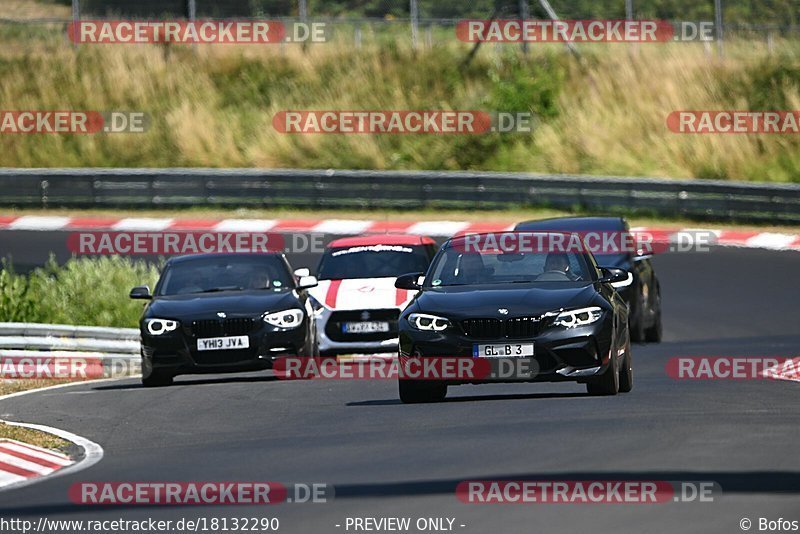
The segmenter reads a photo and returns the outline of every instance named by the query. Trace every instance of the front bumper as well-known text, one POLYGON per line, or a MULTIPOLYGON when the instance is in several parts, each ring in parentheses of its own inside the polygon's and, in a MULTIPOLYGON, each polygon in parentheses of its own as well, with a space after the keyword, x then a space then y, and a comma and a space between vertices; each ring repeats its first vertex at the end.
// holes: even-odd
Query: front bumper
POLYGON ((290 330, 277 328, 265 323, 257 323, 253 329, 246 334, 249 339, 249 348, 233 350, 197 351, 197 336, 193 335, 189 326, 182 326, 174 332, 157 336, 150 335, 143 326, 140 330, 141 338, 142 371, 146 375, 155 370, 164 371, 175 375, 246 371, 271 368, 277 358, 288 356, 310 356, 306 337, 307 325, 306 318, 301 326, 290 330))
MULTIPOLYGON (((328 308, 324 308, 315 314, 320 352, 328 355, 358 353, 397 353, 399 340, 396 327, 397 321, 396 317, 388 319, 390 326, 390 331, 382 335, 370 335, 370 340, 349 340, 345 341, 332 339, 329 330, 333 327, 330 323, 332 315, 335 311, 328 308)), ((372 313, 388 310, 375 310, 366 309, 362 310, 352 310, 353 313, 372 313)), ((400 311, 398 307, 395 313, 399 315, 400 311)))
MULTIPOLYGON (((532 338, 524 339, 472 339, 453 327, 441 333, 414 330, 401 318, 399 358, 473 358, 475 344, 534 343, 534 355, 523 368, 535 371, 511 375, 500 373, 484 380, 444 380, 449 384, 508 382, 557 382, 568 381, 584 383, 607 371, 610 360, 613 330, 610 317, 605 317, 597 323, 570 329, 558 327, 547 329, 532 338)), ((523 358, 502 358, 508 363, 523 360, 523 358)))

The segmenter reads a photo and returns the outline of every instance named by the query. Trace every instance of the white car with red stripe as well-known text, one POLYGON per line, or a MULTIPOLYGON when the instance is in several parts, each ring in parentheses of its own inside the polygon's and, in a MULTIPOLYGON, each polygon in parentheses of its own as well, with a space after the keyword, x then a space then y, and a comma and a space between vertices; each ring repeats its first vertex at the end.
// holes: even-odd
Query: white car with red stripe
POLYGON ((397 322, 400 312, 414 296, 413 292, 394 288, 396 277, 406 273, 426 271, 436 251, 436 243, 432 238, 415 235, 390 235, 386 234, 344 238, 332 241, 326 248, 318 268, 319 285, 309 291, 314 301, 320 350, 323 355, 358 353, 396 352, 398 347, 397 322))

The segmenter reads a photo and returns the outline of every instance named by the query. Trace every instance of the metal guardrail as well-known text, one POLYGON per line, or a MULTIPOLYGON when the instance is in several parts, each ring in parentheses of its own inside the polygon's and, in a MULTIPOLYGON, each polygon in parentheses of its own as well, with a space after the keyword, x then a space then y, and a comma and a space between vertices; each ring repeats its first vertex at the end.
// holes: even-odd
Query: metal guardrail
POLYGON ((0 336, 54 337, 63 338, 71 338, 77 340, 87 339, 92 340, 139 341, 139 330, 135 328, 121 328, 86 326, 60 325, 29 323, 11 322, 7 323, 0 323, 0 336))
POLYGON ((500 209, 516 207, 548 207, 585 212, 618 214, 635 213, 703 220, 796 224, 800 223, 800 184, 745 183, 714 180, 685 180, 567 175, 545 175, 520 173, 261 169, 15 169, 0 169, 0 206, 33 207, 154 209, 196 206, 255 207, 269 208, 288 207, 311 209, 500 209))
POLYGON ((0 323, 0 358, 26 359, 57 358, 89 359, 102 362, 104 377, 137 375, 140 371, 140 346, 138 329, 39 324, 31 323, 0 323))

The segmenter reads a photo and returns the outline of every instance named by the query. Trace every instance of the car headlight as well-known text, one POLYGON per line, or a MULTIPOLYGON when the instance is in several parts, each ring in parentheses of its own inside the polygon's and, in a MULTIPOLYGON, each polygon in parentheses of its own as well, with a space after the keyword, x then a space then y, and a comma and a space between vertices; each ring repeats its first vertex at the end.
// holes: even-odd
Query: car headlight
POLYGON ((598 321, 602 315, 602 309, 598 307, 588 307, 579 309, 560 312, 556 317, 553 322, 554 325, 562 326, 566 328, 570 328, 587 325, 598 321))
POLYGON ((157 318, 146 319, 146 328, 149 333, 154 336, 158 336, 168 332, 171 332, 176 330, 178 326, 178 322, 174 320, 170 320, 157 318))
POLYGON ((282 328, 290 329, 299 327, 302 322, 305 313, 300 309, 290 309, 288 310, 265 314, 263 320, 267 323, 274 326, 282 328))
POLYGON ((415 328, 422 331, 442 331, 449 327, 450 323, 448 319, 442 317, 419 313, 413 313, 408 316, 409 323, 415 328))

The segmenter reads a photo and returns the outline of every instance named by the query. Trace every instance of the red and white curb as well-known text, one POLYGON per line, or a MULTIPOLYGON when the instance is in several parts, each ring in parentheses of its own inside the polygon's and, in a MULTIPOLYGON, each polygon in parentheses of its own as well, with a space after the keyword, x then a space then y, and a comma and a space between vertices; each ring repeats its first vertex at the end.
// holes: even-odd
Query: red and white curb
POLYGON ((797 372, 800 370, 800 358, 794 358, 785 362, 766 369, 761 373, 764 377, 777 380, 785 380, 800 383, 800 373, 797 372))
POLYGON ((75 463, 69 456, 43 448, 8 439, 0 439, 0 487, 19 484, 30 479, 46 476, 75 463))
MULTIPOLYGON (((467 233, 511 231, 515 223, 435 220, 431 221, 388 221, 341 219, 204 219, 81 217, 24 215, 20 216, 0 216, 0 230, 57 231, 105 231, 128 232, 200 231, 233 233, 282 232, 300 232, 341 235, 353 235, 367 233, 403 233, 436 237, 446 237, 467 233)), ((640 227, 632 230, 652 234, 656 242, 676 243, 680 235, 690 233, 694 234, 707 233, 716 236, 715 245, 778 250, 800 250, 800 234, 753 231, 692 228, 640 227)))
MULTIPOLYGON (((50 434, 75 444, 81 451, 77 458, 71 458, 60 453, 7 439, 0 440, 0 492, 29 485, 56 477, 75 473, 93 466, 103 458, 104 452, 101 446, 83 437, 64 430, 44 425, 0 420, 5 425, 25 428, 50 434)), ((75 382, 22 391, 0 396, 0 402, 7 399, 89 383, 101 382, 116 379, 102 379, 85 382, 75 382)))

